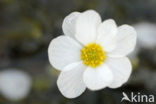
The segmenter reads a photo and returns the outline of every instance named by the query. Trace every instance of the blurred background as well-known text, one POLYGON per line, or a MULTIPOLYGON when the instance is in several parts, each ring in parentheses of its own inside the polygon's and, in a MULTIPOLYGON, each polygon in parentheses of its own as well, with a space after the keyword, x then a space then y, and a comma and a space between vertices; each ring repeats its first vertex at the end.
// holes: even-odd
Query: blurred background
POLYGON ((156 0, 0 0, 0 104, 121 104, 122 92, 128 93, 133 92, 137 94, 139 92, 142 94, 151 95, 151 94, 156 96, 156 0), (59 73, 51 66, 48 60, 47 51, 48 46, 51 40, 56 37, 63 34, 61 26, 62 26, 62 22, 65 16, 74 11, 83 11, 89 9, 93 9, 100 13, 103 20, 110 18, 114 18, 118 25, 127 24, 133 25, 136 29, 138 34, 138 38, 137 45, 135 51, 131 54, 129 56, 133 65, 133 72, 129 80, 126 84, 121 87, 117 89, 112 89, 106 88, 102 90, 94 92, 87 90, 79 97, 75 99, 70 100, 63 97, 57 88, 56 81, 59 73))

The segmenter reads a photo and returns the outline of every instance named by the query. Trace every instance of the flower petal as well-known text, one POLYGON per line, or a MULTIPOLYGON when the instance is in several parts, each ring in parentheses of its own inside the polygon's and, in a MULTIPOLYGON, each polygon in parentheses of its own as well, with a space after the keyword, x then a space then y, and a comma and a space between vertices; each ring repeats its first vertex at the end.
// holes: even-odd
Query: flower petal
POLYGON ((74 63, 80 61, 80 53, 81 45, 78 43, 73 39, 67 36, 60 36, 56 38, 52 40, 52 41, 49 46, 48 51, 49 60, 52 65, 57 69, 59 70, 63 70, 64 67, 72 63, 74 63))
POLYGON ((139 23, 138 23, 134 25, 133 25, 137 32, 138 37, 137 35, 138 41, 138 45, 144 48, 151 49, 156 47, 156 40, 155 42, 156 36, 156 24, 155 23, 145 22, 141 22, 139 23))
POLYGON ((74 98, 79 96, 85 91, 86 87, 86 85, 84 83, 82 77, 83 79, 82 75, 83 77, 83 73, 86 67, 81 63, 80 64, 75 66, 74 68, 73 66, 73 70, 67 71, 65 71, 61 72, 59 77, 57 81, 57 84, 59 89, 64 96, 68 98, 74 98))
POLYGON ((76 39, 78 40, 83 44, 91 43, 91 42, 95 41, 97 32, 97 28, 100 23, 101 23, 101 19, 99 15, 96 11, 91 10, 87 10, 89 11, 86 11, 79 15, 79 16, 76 21, 76 39))
POLYGON ((136 39, 137 35, 135 29, 132 27, 128 25, 123 25, 118 28, 118 33, 116 39, 117 37, 117 45, 115 49, 107 55, 111 56, 109 57, 122 57, 128 55, 130 52, 134 50, 136 43, 136 39))
POLYGON ((62 27, 64 34, 69 36, 73 38, 75 38, 75 24, 77 17, 82 13, 76 12, 74 12, 72 13, 65 17, 65 18, 63 22, 62 27))
POLYGON ((104 64, 94 69, 89 67, 90 68, 86 68, 88 69, 84 72, 83 77, 84 82, 89 89, 92 90, 99 90, 103 88, 108 86, 112 81, 113 79, 113 75, 110 69, 104 64))
POLYGON ((30 91, 32 83, 31 77, 26 73, 24 72, 20 69, 18 69, 20 70, 16 69, 10 68, 12 69, 5 69, 2 71, 1 69, 0 76, 0 89, 1 95, 2 95, 9 100, 13 101, 17 101, 21 100, 27 96, 30 91))
POLYGON ((114 76, 114 78, 113 82, 108 86, 111 88, 115 88, 119 87, 126 82, 127 82, 127 81, 130 76, 132 69, 132 68, 131 64, 128 58, 127 57, 124 57, 120 58, 109 58, 106 60, 106 64, 110 69, 112 72, 114 76))
POLYGON ((102 44, 103 49, 108 52, 114 49, 116 44, 115 38, 117 34, 117 26, 114 20, 110 19, 109 19, 105 21, 101 24, 100 25, 98 29, 98 36, 96 42, 100 44, 101 46, 102 44))

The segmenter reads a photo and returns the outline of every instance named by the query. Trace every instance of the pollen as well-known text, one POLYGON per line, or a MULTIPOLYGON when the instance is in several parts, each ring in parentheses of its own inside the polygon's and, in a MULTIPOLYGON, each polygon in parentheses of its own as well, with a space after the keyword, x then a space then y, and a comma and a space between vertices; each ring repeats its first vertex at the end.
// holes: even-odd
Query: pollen
POLYGON ((81 49, 81 59, 86 66, 90 66, 90 67, 94 68, 100 65, 105 61, 106 57, 106 53, 102 48, 101 46, 95 43, 90 43, 92 44, 89 44, 85 46, 81 49))

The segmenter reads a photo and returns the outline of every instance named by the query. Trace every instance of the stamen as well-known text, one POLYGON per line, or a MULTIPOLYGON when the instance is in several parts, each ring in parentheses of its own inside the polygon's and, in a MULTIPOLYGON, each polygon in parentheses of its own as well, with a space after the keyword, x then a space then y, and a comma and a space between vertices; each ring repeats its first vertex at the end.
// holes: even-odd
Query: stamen
POLYGON ((106 58, 106 53, 102 48, 101 46, 95 43, 90 43, 92 44, 89 44, 82 49, 81 50, 81 58, 83 62, 86 66, 89 66, 94 68, 98 66, 104 62, 106 58))

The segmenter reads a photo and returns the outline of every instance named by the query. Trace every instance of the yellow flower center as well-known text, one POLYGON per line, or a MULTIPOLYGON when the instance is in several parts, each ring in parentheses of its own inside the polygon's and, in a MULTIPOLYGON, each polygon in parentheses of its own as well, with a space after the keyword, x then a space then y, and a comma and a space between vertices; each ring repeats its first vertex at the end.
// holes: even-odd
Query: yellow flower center
POLYGON ((106 53, 102 48, 101 46, 95 43, 90 43, 92 44, 89 44, 85 46, 81 49, 81 58, 83 62, 86 66, 89 66, 94 68, 98 66, 104 62, 106 58, 106 53))

